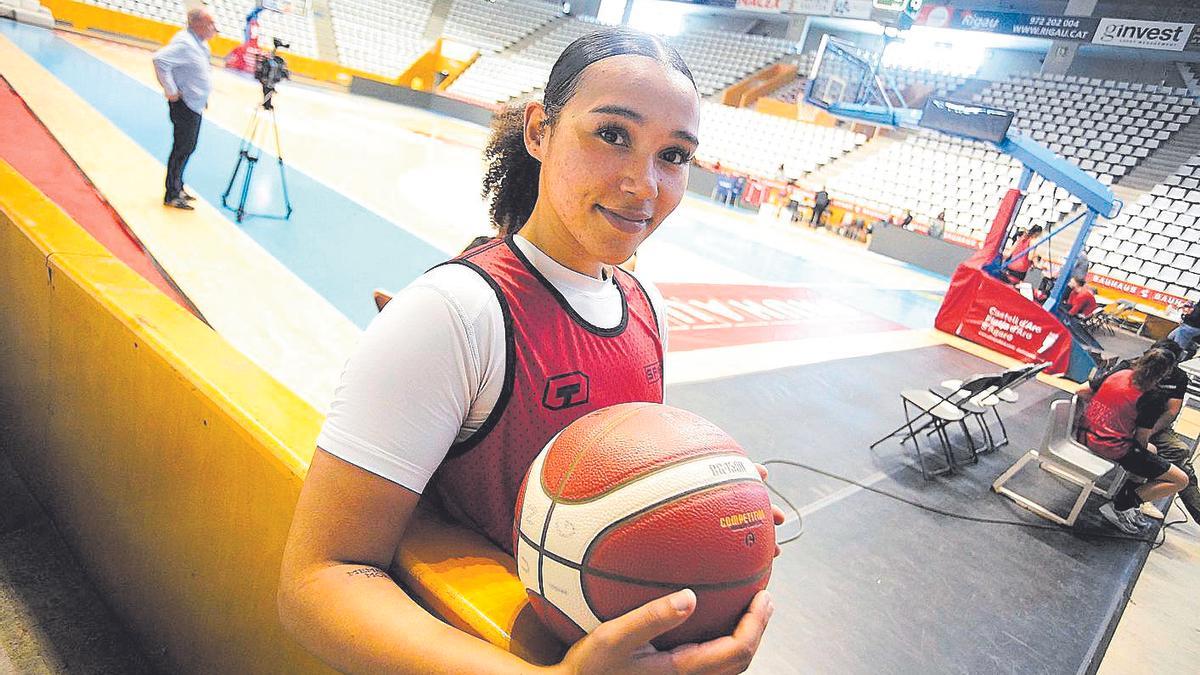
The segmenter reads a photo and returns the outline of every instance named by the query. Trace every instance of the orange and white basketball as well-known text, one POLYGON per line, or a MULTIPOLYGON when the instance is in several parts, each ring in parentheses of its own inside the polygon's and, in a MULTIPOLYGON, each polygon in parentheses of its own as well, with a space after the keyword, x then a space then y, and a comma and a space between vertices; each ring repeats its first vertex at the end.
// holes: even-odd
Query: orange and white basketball
POLYGON ((755 594, 768 584, 775 548, 775 534, 769 495, 754 465, 737 442, 714 424, 690 412, 660 404, 630 403, 603 408, 577 420, 553 438, 533 461, 519 494, 514 525, 514 549, 518 570, 534 608, 545 624, 565 642, 572 643, 602 623, 676 590, 691 588, 697 595, 696 611, 686 622, 653 642, 660 649, 730 634, 755 594))

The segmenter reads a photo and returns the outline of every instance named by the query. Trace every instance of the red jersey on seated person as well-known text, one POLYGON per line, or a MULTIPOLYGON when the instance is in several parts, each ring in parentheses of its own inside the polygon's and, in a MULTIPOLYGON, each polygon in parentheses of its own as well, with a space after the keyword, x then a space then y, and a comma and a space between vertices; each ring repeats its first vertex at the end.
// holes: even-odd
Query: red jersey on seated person
POLYGON ((1067 314, 1079 317, 1085 317, 1091 314, 1098 306, 1094 294, 1089 287, 1075 289, 1068 298, 1067 314))
POLYGON ((617 326, 606 330, 587 323, 521 253, 508 237, 469 251, 448 263, 468 266, 484 277, 497 295, 505 321, 506 341, 505 383, 495 407, 480 429, 467 439, 452 446, 431 480, 432 494, 451 515, 486 535, 494 544, 511 554, 515 502, 526 472, 533 459, 557 433, 584 414, 622 402, 663 402, 663 351, 654 309, 637 279, 619 268, 611 269, 623 301, 622 319, 617 326))
POLYGON ((1143 400, 1144 392, 1134 384, 1132 368, 1114 373, 1105 379, 1088 403, 1081 422, 1080 439, 1091 451, 1102 457, 1112 460, 1120 459, 1133 448, 1135 430, 1140 427, 1152 428, 1161 410, 1157 412, 1149 399, 1143 400))
MULTIPOLYGON (((1009 264, 1008 269, 1018 273, 1028 272, 1032 265, 1031 257, 1034 251, 1030 251, 1019 259, 1013 261, 1009 264)), ((1035 237, 1028 235, 1023 236, 1015 243, 1010 255, 1015 255, 1021 253, 1035 241, 1035 237)))

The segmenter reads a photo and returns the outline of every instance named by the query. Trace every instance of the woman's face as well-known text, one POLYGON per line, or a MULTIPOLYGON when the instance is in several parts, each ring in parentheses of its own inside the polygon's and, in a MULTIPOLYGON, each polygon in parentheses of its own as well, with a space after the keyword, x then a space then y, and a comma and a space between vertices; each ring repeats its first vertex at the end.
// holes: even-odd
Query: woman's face
POLYGON ((552 128, 541 126, 546 116, 540 104, 530 104, 526 112, 526 144, 531 154, 542 162, 536 211, 558 226, 557 238, 568 250, 568 266, 619 263, 629 258, 645 238, 678 206, 686 187, 688 166, 698 144, 699 101, 695 88, 684 74, 644 56, 626 55, 603 59, 584 69, 574 95, 564 107, 552 128))

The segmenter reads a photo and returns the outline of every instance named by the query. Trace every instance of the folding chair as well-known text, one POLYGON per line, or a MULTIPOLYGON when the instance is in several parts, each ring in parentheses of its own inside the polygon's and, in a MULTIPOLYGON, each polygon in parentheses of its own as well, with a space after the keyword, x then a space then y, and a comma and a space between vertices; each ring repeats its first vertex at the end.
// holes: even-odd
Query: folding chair
POLYGON ((1107 320, 1113 324, 1119 325, 1128 330, 1135 330, 1140 327, 1140 322, 1129 315, 1136 310, 1136 305, 1133 301, 1126 299, 1121 299, 1109 304, 1105 307, 1110 315, 1107 320))
POLYGON ((1100 489, 1096 484, 1098 480, 1113 469, 1116 464, 1094 454, 1085 446, 1074 440, 1072 429, 1078 399, 1052 401, 1050 408, 1050 417, 1040 448, 1029 451, 997 478, 991 487, 995 492, 1011 499, 1021 506, 1044 518, 1069 527, 1073 526, 1088 496, 1094 492, 1110 498, 1119 488, 1126 475, 1119 469, 1108 489, 1100 489), (1040 467, 1081 488, 1071 510, 1065 518, 1027 496, 1022 495, 1004 485, 1031 460, 1037 460, 1040 467))
POLYGON ((1098 331, 1110 336, 1114 335, 1114 331, 1109 321, 1110 315, 1107 310, 1107 307, 1098 307, 1089 314, 1079 320, 1079 324, 1086 329, 1094 332, 1098 331))
POLYGON ((1007 372, 993 375, 976 375, 966 381, 950 381, 952 386, 941 385, 930 388, 930 392, 936 396, 949 396, 948 401, 957 407, 969 417, 975 418, 981 430, 984 440, 982 452, 990 452, 997 448, 994 437, 989 426, 986 422, 986 414, 989 407, 993 408, 998 401, 994 396, 1005 384, 1007 372), (992 406, 984 406, 984 400, 994 400, 992 406), (958 393, 951 393, 956 389, 958 393))
MULTIPOLYGON (((990 408, 997 420, 1001 433, 999 442, 992 442, 988 449, 991 450, 1003 447, 1009 443, 1007 431, 999 411, 999 403, 1015 403, 1019 401, 1019 395, 1015 388, 1030 380, 1050 366, 1050 362, 1020 365, 999 374, 1003 379, 996 389, 988 395, 976 397, 975 403, 986 410, 990 408)), ((934 393, 948 389, 953 389, 963 386, 959 380, 947 380, 941 383, 941 389, 933 388, 934 393)), ((994 438, 989 428, 987 434, 994 438)), ((979 422, 984 423, 982 417, 979 422)))
MULTIPOLYGON (((967 440, 972 461, 977 461, 977 450, 965 422, 968 414, 950 400, 966 392, 977 392, 985 385, 983 381, 995 376, 986 376, 966 381, 941 397, 928 390, 914 389, 905 390, 900 393, 906 422, 868 446, 873 449, 884 441, 906 431, 901 440, 901 444, 911 439, 923 478, 927 480, 934 476, 950 473, 957 465, 946 429, 952 423, 959 424, 967 440), (924 455, 920 449, 917 434, 928 429, 938 437, 945 459, 945 465, 932 471, 927 470, 924 455)), ((975 394, 967 393, 968 398, 975 394)))

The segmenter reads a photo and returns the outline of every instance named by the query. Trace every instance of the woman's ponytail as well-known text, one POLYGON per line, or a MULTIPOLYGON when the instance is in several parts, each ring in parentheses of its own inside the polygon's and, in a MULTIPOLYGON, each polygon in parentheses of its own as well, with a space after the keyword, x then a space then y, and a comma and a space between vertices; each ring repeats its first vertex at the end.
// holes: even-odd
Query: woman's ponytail
POLYGON ((502 237, 517 232, 529 218, 537 199, 540 168, 540 162, 528 153, 524 141, 524 106, 511 106, 502 110, 493 120, 491 136, 484 152, 486 169, 483 181, 482 196, 489 201, 492 224, 502 237))

